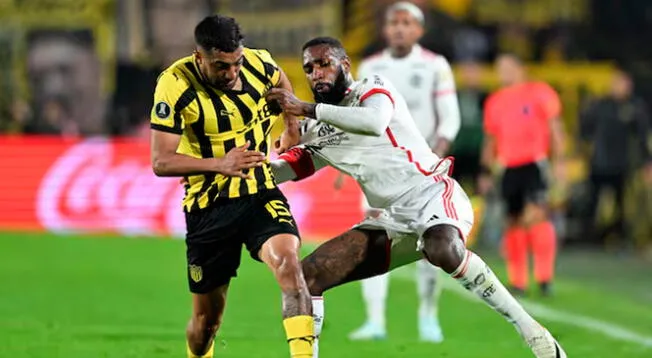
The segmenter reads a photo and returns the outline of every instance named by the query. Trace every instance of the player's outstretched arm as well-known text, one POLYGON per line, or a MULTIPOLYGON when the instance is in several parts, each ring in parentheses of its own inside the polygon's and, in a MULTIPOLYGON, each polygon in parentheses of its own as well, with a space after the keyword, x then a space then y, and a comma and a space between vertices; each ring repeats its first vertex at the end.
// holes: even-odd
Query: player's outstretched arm
POLYGON ((330 124, 350 133, 375 136, 379 136, 385 133, 394 112, 394 104, 391 98, 385 93, 377 93, 369 96, 361 101, 361 107, 347 107, 324 104, 317 105, 315 111, 317 120, 330 124))
POLYGON ((438 122, 436 128, 437 143, 433 150, 438 156, 443 157, 449 150, 452 143, 455 139, 461 127, 461 121, 458 101, 453 73, 449 64, 443 57, 438 57, 437 78, 434 85, 433 92, 433 100, 435 105, 436 117, 438 122))
POLYGON ((272 89, 267 95, 267 101, 277 100, 284 112, 292 115, 310 117, 332 125, 350 133, 357 134, 377 136, 382 135, 388 126, 394 112, 394 103, 387 93, 383 92, 374 93, 362 99, 360 107, 351 107, 339 106, 321 103, 319 104, 308 103, 300 100, 289 91, 282 89, 272 89))
POLYGON ((265 158, 263 153, 252 151, 247 151, 248 142, 242 146, 234 148, 223 157, 219 158, 196 158, 181 154, 176 153, 182 135, 155 130, 151 130, 151 160, 154 173, 158 176, 181 176, 198 175, 208 173, 219 173, 228 176, 233 176, 245 178, 251 177, 243 173, 242 170, 261 166, 265 158))

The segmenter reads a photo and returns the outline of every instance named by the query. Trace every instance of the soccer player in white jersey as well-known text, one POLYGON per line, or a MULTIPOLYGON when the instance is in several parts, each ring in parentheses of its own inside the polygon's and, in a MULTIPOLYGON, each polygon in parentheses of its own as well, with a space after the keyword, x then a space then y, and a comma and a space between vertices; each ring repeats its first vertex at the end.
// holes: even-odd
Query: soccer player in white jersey
MULTIPOLYGON (((267 96, 267 101, 277 101, 285 113, 306 118, 301 129, 301 144, 292 148, 271 164, 277 182, 301 180, 327 164, 353 177, 361 186, 371 206, 382 210, 378 217, 369 217, 345 233, 324 243, 301 262, 304 276, 313 297, 313 313, 315 325, 312 356, 318 357, 319 338, 324 317, 323 292, 335 286, 385 273, 395 268, 424 258, 447 273, 512 324, 538 358, 563 358, 567 356, 549 332, 533 319, 511 295, 481 258, 466 249, 464 243, 473 223, 473 212, 468 198, 458 183, 449 177, 450 161, 437 156, 421 136, 410 114, 405 100, 388 80, 376 75, 354 82, 350 73, 350 61, 339 41, 326 36, 308 41, 303 48, 303 68, 309 81, 317 104, 300 101, 288 90, 271 89, 267 96)), ((488 328, 473 326, 477 331, 488 328)), ((501 356, 498 351, 491 356, 501 356)))
MULTIPOLYGON (((398 2, 387 9, 384 32, 388 45, 387 49, 364 60, 358 70, 358 78, 363 78, 378 74, 388 78, 406 100, 410 112, 419 131, 436 154, 443 158, 460 129, 460 116, 453 74, 448 61, 443 57, 421 47, 418 42, 424 32, 424 15, 416 5, 408 2, 398 2)), ((439 324, 437 311, 438 301, 441 291, 441 285, 437 285, 438 270, 424 260, 417 262, 416 279, 419 300, 418 319, 419 336, 422 341, 438 343, 443 340, 443 334, 439 324)), ((362 292, 366 307, 366 322, 359 328, 350 334, 350 338, 355 340, 382 339, 386 337, 385 316, 389 282, 389 274, 384 274, 362 281, 362 292)), ((363 200, 363 210, 369 215, 376 215, 375 211, 363 200)))

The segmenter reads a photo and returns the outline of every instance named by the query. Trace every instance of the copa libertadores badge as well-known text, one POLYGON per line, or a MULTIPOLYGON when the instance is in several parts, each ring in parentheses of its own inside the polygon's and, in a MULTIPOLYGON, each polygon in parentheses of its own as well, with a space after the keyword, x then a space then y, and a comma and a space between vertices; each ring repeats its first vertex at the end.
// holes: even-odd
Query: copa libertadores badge
POLYGON ((202 269, 200 266, 194 265, 189 265, 189 270, 190 276, 193 281, 197 283, 201 281, 203 276, 202 269))
POLYGON ((170 116, 171 110, 169 105, 165 102, 161 101, 156 104, 154 109, 155 109, 156 116, 161 119, 166 119, 170 116))

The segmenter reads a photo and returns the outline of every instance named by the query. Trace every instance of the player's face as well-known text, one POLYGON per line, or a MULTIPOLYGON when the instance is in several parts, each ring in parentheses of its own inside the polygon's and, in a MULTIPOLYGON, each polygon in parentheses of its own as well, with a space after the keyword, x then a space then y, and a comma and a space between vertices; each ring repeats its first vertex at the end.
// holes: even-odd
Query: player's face
POLYGON ((206 50, 200 47, 195 52, 195 54, 201 73, 210 84, 220 89, 228 90, 233 89, 237 82, 241 67, 244 59, 243 54, 243 47, 241 46, 233 52, 222 52, 216 49, 206 50))
POLYGON ((495 66, 498 77, 502 85, 507 86, 515 84, 519 81, 522 75, 523 70, 522 66, 518 61, 513 58, 509 56, 502 56, 497 59, 495 66))
POLYGON ((416 44, 423 34, 424 30, 420 22, 412 16, 409 12, 401 10, 388 14, 384 28, 384 33, 389 46, 392 48, 409 48, 416 44))
POLYGON ((317 102, 330 103, 338 103, 344 95, 348 85, 347 80, 350 70, 350 63, 348 58, 341 59, 329 45, 320 45, 308 48, 304 51, 303 58, 303 68, 317 102))
POLYGON ((629 76, 622 72, 619 71, 614 74, 612 81, 612 93, 616 98, 621 99, 629 97, 632 91, 633 87, 632 82, 629 76))

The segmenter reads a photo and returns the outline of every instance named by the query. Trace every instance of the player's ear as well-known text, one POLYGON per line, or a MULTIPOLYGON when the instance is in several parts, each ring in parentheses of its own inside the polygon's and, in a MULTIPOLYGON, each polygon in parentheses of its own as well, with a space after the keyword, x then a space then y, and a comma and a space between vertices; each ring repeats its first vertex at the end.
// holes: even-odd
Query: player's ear
POLYGON ((423 25, 419 24, 417 25, 416 34, 415 33, 418 42, 419 39, 421 39, 425 32, 425 29, 423 25))
POLYGON ((196 47, 193 51, 193 54, 199 64, 201 64, 202 60, 202 58, 201 54, 196 47))
POLYGON ((387 24, 385 24, 382 29, 383 39, 386 41, 388 41, 389 37, 389 25, 387 24))
POLYGON ((349 57, 347 56, 341 61, 342 65, 347 73, 350 73, 351 69, 351 61, 349 57))

